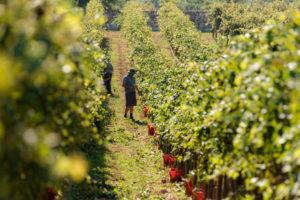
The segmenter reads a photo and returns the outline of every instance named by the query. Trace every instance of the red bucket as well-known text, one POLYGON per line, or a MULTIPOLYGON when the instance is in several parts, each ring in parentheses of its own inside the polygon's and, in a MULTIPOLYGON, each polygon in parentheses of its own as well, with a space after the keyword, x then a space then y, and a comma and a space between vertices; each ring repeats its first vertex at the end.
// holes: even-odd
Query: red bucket
POLYGON ((165 165, 165 167, 169 165, 169 155, 163 155, 164 167, 165 165))
POLYGON ((186 182, 185 187, 186 187, 185 194, 188 196, 192 196, 193 194, 193 184, 191 180, 190 180, 186 182))
POLYGON ((153 126, 151 126, 150 129, 150 135, 154 135, 154 134, 156 130, 157 129, 153 126))
POLYGON ((148 126, 148 135, 151 135, 151 129, 152 125, 148 124, 147 128, 148 126))
POLYGON ((169 166, 172 167, 173 166, 175 162, 175 158, 170 154, 169 155, 169 166))
POLYGON ((143 109, 144 113, 144 117, 147 117, 147 112, 150 110, 145 108, 143 109))
POLYGON ((171 183, 174 183, 177 179, 177 169, 175 168, 171 168, 169 172, 170 180, 171 183))
POLYGON ((149 124, 148 124, 147 128, 148 126, 148 135, 154 135, 156 129, 155 128, 155 127, 149 124))
POLYGON ((173 154, 165 154, 164 156, 163 154, 164 164, 165 167, 168 166, 172 167, 174 165, 175 161, 175 158, 171 155, 173 154))
POLYGON ((47 190, 47 200, 55 200, 55 198, 57 195, 57 191, 55 189, 49 188, 47 190))
POLYGON ((183 170, 182 169, 172 168, 171 168, 169 172, 170 180, 171 183, 173 183, 177 181, 181 181, 182 179, 183 174, 183 170))
POLYGON ((205 199, 205 195, 204 190, 200 190, 199 193, 193 193, 193 200, 204 200, 205 199))

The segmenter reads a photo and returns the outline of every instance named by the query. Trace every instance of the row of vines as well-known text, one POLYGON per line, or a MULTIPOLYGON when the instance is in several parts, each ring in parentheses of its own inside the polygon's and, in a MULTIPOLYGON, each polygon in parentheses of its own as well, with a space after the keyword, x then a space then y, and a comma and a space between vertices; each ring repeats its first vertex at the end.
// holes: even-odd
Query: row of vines
POLYGON ((0 199, 27 200, 47 199, 47 190, 57 189, 61 199, 77 199, 65 194, 67 190, 86 178, 89 170, 89 164, 83 155, 83 151, 87 143, 93 141, 97 142, 103 133, 106 111, 102 105, 105 99, 99 77, 104 65, 105 54, 100 45, 103 38, 102 26, 105 21, 103 8, 99 0, 91 0, 87 8, 87 13, 85 17, 82 10, 73 6, 70 1, 56 0, 5 0, 0 3, 0 97, 0 199))
POLYGON ((158 21, 160 30, 168 41, 175 54, 181 62, 198 61, 206 60, 216 47, 216 46, 212 45, 208 46, 203 44, 201 37, 201 32, 197 31, 194 24, 190 21, 188 16, 185 16, 175 4, 168 2, 170 3, 165 3, 163 7, 159 10, 158 15, 158 21))
POLYGON ((212 31, 214 39, 218 38, 218 35, 224 36, 228 42, 231 37, 238 35, 243 34, 255 28, 261 28, 266 22, 270 20, 274 20, 287 21, 291 16, 292 11, 300 8, 299 2, 274 1, 272 2, 257 2, 253 2, 243 3, 225 2, 215 3, 208 6, 210 10, 208 14, 209 22, 212 26, 212 31))
MULTIPOLYGON (((200 34, 193 31, 187 20, 177 8, 169 3, 162 7, 159 13, 159 22, 163 33, 181 61, 191 61, 184 64, 177 64, 157 52, 153 43, 143 10, 137 3, 131 2, 124 9, 122 13, 123 30, 128 39, 131 50, 131 58, 136 66, 145 104, 150 110, 153 122, 159 131, 163 152, 175 154, 178 165, 184 168, 188 173, 187 178, 193 178, 199 187, 209 188, 212 180, 218 182, 218 189, 225 187, 224 191, 216 198, 226 197, 233 199, 296 199, 300 197, 299 161, 300 114, 299 106, 300 98, 300 59, 299 44, 300 26, 300 15, 298 11, 293 11, 293 17, 283 23, 269 23, 261 30, 256 30, 235 38, 225 50, 219 55, 214 55, 210 50, 207 55, 196 54, 200 52, 205 54, 205 48, 195 35, 200 34)), ((209 198, 213 198, 213 194, 207 194, 209 198)))

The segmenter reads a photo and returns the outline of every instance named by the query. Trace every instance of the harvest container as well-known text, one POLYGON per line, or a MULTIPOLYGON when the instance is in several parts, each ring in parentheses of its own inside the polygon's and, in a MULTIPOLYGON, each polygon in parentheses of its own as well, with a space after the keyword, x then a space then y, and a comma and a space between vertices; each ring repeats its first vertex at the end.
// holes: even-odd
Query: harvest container
POLYGON ((164 167, 168 166, 169 164, 169 156, 167 155, 163 155, 164 167))
POLYGON ((200 190, 199 193, 193 193, 193 200, 204 200, 205 199, 205 195, 204 190, 200 190))
POLYGON ((149 109, 145 108, 143 109, 144 113, 144 117, 147 117, 147 112, 148 114, 149 109))
POLYGON ((169 166, 172 167, 173 166, 175 162, 175 159, 170 153, 169 158, 169 166))
POLYGON ((148 135, 152 135, 150 134, 152 125, 149 124, 147 125, 148 129, 148 135))
POLYGON ((183 174, 183 170, 182 169, 172 168, 171 168, 169 172, 170 180, 171 183, 173 183, 177 181, 181 181, 182 179, 183 174))
POLYGON ((175 162, 175 159, 172 154, 165 154, 164 156, 163 154, 164 165, 165 167, 168 166, 172 167, 175 162))
POLYGON ((47 191, 47 200, 55 200, 57 195, 58 194, 56 190, 51 188, 48 188, 47 191))
POLYGON ((186 182, 185 187, 186 187, 185 194, 188 196, 192 196, 193 194, 193 184, 191 180, 190 180, 186 182))
POLYGON ((154 135, 156 131, 156 129, 153 125, 151 131, 151 135, 154 135))
POLYGON ((154 135, 155 131, 155 127, 149 124, 148 127, 148 135, 154 135))

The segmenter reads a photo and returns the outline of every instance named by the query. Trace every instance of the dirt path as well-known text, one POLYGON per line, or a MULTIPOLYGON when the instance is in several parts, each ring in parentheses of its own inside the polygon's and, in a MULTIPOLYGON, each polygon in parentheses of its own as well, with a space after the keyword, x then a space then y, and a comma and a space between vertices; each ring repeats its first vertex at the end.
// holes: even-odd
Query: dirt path
MULTIPOLYGON (((127 60, 128 45, 125 39, 121 37, 121 32, 106 32, 106 37, 110 48, 109 53, 114 69, 112 84, 113 96, 109 97, 109 107, 114 113, 109 130, 110 134, 107 139, 107 147, 110 153, 106 157, 106 162, 111 166, 107 170, 111 175, 106 182, 114 187, 114 191, 117 195, 117 199, 168 199, 170 200, 185 199, 184 192, 179 184, 170 184, 168 178, 168 169, 162 167, 162 154, 154 144, 153 139, 147 135, 147 124, 149 123, 142 115, 141 105, 135 107, 134 116, 136 122, 123 118, 125 102, 124 90, 121 86, 122 79, 126 74, 130 66, 127 60)), ((142 103, 138 101, 138 104, 142 103)))

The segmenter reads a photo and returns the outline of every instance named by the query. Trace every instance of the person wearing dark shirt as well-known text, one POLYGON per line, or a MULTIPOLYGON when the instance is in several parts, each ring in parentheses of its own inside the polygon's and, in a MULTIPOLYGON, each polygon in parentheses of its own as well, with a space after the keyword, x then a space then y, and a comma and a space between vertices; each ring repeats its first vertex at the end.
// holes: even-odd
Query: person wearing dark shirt
POLYGON ((136 72, 133 68, 128 71, 128 75, 123 78, 123 83, 122 85, 125 89, 126 105, 124 117, 127 118, 127 114, 129 110, 130 112, 130 119, 134 120, 133 115, 133 107, 137 105, 136 92, 137 91, 139 95, 140 93, 136 84, 136 80, 135 80, 134 76, 136 72))
POLYGON ((112 94, 111 89, 111 82, 113 71, 113 67, 109 60, 109 58, 106 64, 106 68, 104 70, 103 81, 104 79, 104 84, 108 93, 108 94, 112 94))

